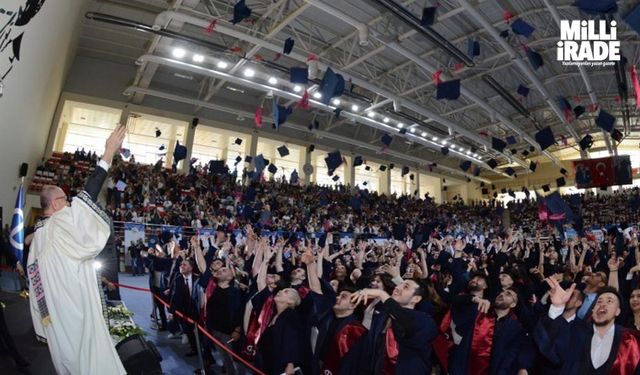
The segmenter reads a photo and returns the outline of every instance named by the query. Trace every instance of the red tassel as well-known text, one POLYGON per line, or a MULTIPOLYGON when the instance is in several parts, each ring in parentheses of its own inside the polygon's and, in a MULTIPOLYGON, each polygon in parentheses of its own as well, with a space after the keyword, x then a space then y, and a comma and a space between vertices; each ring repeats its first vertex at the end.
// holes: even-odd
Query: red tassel
POLYGON ((207 34, 211 34, 215 28, 217 24, 217 19, 215 19, 211 21, 205 30, 205 31, 207 34))
POLYGON ((442 70, 439 70, 435 72, 432 74, 433 83, 434 82, 437 87, 441 82, 441 78, 440 77, 442 73, 442 70))
POLYGON ((513 17, 513 16, 509 11, 505 9, 503 12, 503 19, 506 23, 510 23, 510 22, 513 17))
POLYGON ((588 105, 588 109, 590 113, 596 112, 597 111, 599 106, 598 105, 597 103, 593 103, 593 104, 588 105))
POLYGON ((254 57, 255 60, 258 61, 264 61, 264 57, 262 55, 258 54, 257 53, 254 57))
POLYGON ((464 64, 459 62, 454 65, 454 71, 457 72, 463 68, 464 64))
POLYGON ((232 52, 237 53, 242 51, 242 48, 238 46, 236 46, 229 49, 232 52))
POLYGON ((262 128, 263 125, 262 120, 262 107, 258 107, 256 110, 254 118, 255 122, 255 124, 258 128, 262 128))
POLYGON ((488 137, 489 135, 487 132, 481 131, 478 133, 483 136, 488 137))
POLYGON ((313 53, 309 53, 309 54, 306 61, 307 63, 311 61, 314 61, 318 60, 317 55, 316 55, 313 53))
POLYGON ((298 103, 297 104, 298 107, 304 109, 308 109, 309 107, 309 94, 307 90, 305 90, 302 97, 298 103))
POLYGON ((632 84, 634 88, 636 101, 636 109, 640 109, 640 83, 635 65, 631 65, 633 66, 630 66, 630 72, 632 84))
POLYGON ((277 53, 273 61, 274 62, 278 61, 282 56, 282 53, 277 53))

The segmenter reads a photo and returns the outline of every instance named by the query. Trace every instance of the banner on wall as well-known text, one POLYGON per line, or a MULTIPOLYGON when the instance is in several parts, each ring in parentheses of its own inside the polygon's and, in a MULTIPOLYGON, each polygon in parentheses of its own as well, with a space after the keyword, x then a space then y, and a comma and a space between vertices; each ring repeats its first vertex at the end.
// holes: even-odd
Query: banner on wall
POLYGON ((608 186, 632 184, 632 169, 629 155, 623 155, 621 156, 582 160, 574 160, 573 162, 576 184, 578 188, 608 187, 608 186))

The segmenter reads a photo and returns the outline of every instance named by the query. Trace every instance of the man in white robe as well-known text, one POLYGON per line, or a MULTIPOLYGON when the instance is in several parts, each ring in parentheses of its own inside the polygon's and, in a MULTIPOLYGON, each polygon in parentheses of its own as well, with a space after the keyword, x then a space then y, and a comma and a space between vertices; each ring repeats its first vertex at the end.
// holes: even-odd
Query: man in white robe
POLYGON ((32 240, 27 268, 30 284, 31 313, 36 333, 47 341, 54 365, 58 374, 79 374, 110 375, 126 373, 112 341, 103 315, 99 288, 94 267, 94 259, 103 249, 110 234, 110 220, 107 215, 95 202, 105 180, 114 154, 119 151, 127 127, 119 125, 106 142, 104 154, 95 171, 86 184, 85 189, 69 203, 63 190, 54 186, 44 186, 41 195, 41 202, 46 218, 38 223, 32 240))

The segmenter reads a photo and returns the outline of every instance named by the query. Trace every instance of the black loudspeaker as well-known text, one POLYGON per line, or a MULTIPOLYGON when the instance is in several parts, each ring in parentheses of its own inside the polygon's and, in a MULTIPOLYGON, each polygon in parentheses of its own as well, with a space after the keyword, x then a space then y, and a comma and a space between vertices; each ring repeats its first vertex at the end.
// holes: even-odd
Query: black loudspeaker
POLYGON ((20 177, 26 177, 28 170, 28 163, 22 163, 20 167, 19 176, 20 177))
POLYGON ((116 349, 128 375, 162 375, 162 371, 160 363, 163 359, 153 344, 149 341, 145 341, 141 335, 133 335, 123 340, 115 346, 116 349))
POLYGON ((191 124, 194 129, 199 123, 199 118, 195 117, 197 118, 193 118, 191 124))

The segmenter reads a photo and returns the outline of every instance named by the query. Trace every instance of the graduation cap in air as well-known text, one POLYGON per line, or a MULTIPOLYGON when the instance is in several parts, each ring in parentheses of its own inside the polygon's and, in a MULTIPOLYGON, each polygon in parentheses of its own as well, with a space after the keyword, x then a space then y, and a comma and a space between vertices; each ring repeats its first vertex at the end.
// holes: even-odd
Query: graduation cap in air
POLYGON ((493 159, 491 159, 487 161, 487 165, 491 168, 494 169, 497 167, 498 163, 495 159, 491 158, 493 159))
POLYGON ((507 29, 503 30, 502 30, 499 35, 503 38, 507 38, 509 34, 509 30, 507 29))
POLYGON ((213 174, 223 174, 225 169, 225 162, 222 160, 211 160, 209 163, 209 172, 213 174))
POLYGON ((591 135, 587 134, 579 141, 579 145, 581 149, 582 150, 586 150, 590 148, 593 144, 593 138, 591 135))
POLYGON ((267 165, 266 160, 265 160, 263 155, 261 154, 260 154, 255 157, 254 165, 255 164, 256 171, 259 175, 262 172, 267 165))
POLYGON ((411 181, 413 181, 415 177, 415 175, 414 174, 410 174, 409 177, 411 181))
POLYGON ((508 195, 512 197, 513 198, 515 198, 515 192, 513 190, 509 189, 508 191, 508 195))
POLYGON ((369 166, 365 166, 365 170, 367 171, 371 171, 371 167, 369 166))
POLYGON ((638 34, 640 34, 640 3, 634 7, 623 19, 626 24, 633 30, 638 34))
POLYGON ((162 132, 158 129, 156 129, 155 132, 155 137, 157 138, 161 136, 162 132))
POLYGON ((509 175, 509 176, 513 176, 515 174, 515 170, 511 167, 509 167, 505 169, 505 173, 509 175))
POLYGON ((277 150, 280 156, 281 157, 285 157, 290 154, 289 149, 285 146, 287 145, 283 145, 279 147, 278 146, 277 150))
POLYGON ((480 55, 480 44, 479 42, 469 38, 468 42, 468 46, 467 55, 472 58, 480 55))
POLYGON ((528 199, 530 195, 530 191, 526 188, 528 187, 524 187, 523 186, 522 191, 525 195, 528 199))
POLYGON ((343 163, 343 159, 341 154, 339 150, 336 150, 336 151, 329 153, 325 159, 324 159, 328 170, 330 171, 335 170, 343 163))
POLYGON ((494 192, 493 195, 494 198, 497 198, 498 194, 497 192, 494 192))
POLYGON ((511 135, 506 137, 506 142, 510 145, 516 144, 517 142, 517 140, 515 136, 511 135))
POLYGON ((442 147, 441 149, 441 153, 446 156, 447 154, 448 156, 449 151, 450 150, 446 147, 442 147))
POLYGON ((529 167, 529 169, 533 172, 535 172, 537 168, 537 163, 535 161, 531 161, 529 167))
POLYGON ((131 151, 129 149, 125 148, 121 148, 120 153, 121 154, 123 158, 128 159, 131 155, 131 151))
POLYGON ((336 119, 338 119, 339 118, 341 113, 343 110, 344 109, 338 107, 336 108, 335 108, 333 112, 335 115, 336 119))
POLYGON ((512 22, 511 27, 512 31, 516 34, 521 35, 527 38, 531 36, 531 35, 535 30, 535 28, 531 25, 520 18, 519 18, 512 22))
POLYGON ((522 153, 523 156, 526 157, 529 155, 529 151, 527 150, 523 150, 522 153))
POLYGON ((294 67, 290 68, 290 82, 295 84, 299 84, 306 85, 308 82, 308 77, 309 73, 307 67, 294 67))
POLYGON ((623 138, 623 134, 618 129, 614 129, 611 133, 611 137, 617 142, 621 142, 622 138, 623 138))
POLYGON ((293 38, 289 37, 285 40, 283 50, 283 55, 287 55, 291 53, 293 48, 295 44, 295 40, 293 38))
POLYGON ((163 144, 159 147, 159 151, 164 151, 166 148, 164 144, 163 144))
POLYGON ((482 187, 481 192, 483 195, 487 195, 489 194, 489 190, 487 188, 483 188, 482 187))
POLYGON ((392 141, 392 137, 388 134, 384 134, 381 138, 381 142, 387 147, 389 147, 392 141))
POLYGON ((384 165, 380 165, 379 168, 380 171, 382 172, 386 171, 387 167, 384 165))
POLYGON ((237 156, 235 159, 236 163, 235 163, 236 165, 240 163, 242 161, 242 157, 241 156, 237 156))
POLYGON ((471 166, 471 161, 467 160, 463 161, 462 161, 459 166, 462 171, 467 172, 471 166))
POLYGON ((354 159, 353 166, 355 167, 359 166, 363 164, 363 160, 362 156, 356 156, 354 159))
POLYGON ((237 145, 241 145, 243 141, 241 138, 236 138, 234 142, 237 145))
POLYGON ((614 116, 603 110, 600 110, 600 112, 598 116, 595 121, 597 125, 606 131, 610 133, 613 129, 615 125, 616 119, 614 116))
POLYGON ((285 107, 280 105, 275 104, 275 99, 274 101, 274 105, 275 109, 273 115, 275 128, 278 129, 280 125, 281 125, 287 121, 288 116, 292 114, 293 110, 292 106, 285 107))
POLYGON ((476 166, 473 171, 473 175, 476 177, 478 177, 479 176, 481 172, 481 168, 476 166))
POLYGON ((392 170, 395 166, 395 164, 394 163, 390 163, 389 165, 389 169, 392 170))
POLYGON ((424 27, 429 27, 433 25, 436 19, 437 7, 433 6, 429 7, 427 7, 423 8, 422 16, 420 24, 424 27))
POLYGON ((530 90, 528 87, 521 84, 518 85, 517 92, 518 94, 524 97, 528 97, 530 90))
POLYGON ((579 8, 582 12, 593 15, 598 15, 611 14, 617 12, 618 9, 616 0, 578 0, 573 3, 573 5, 579 8))
POLYGON ((542 150, 544 150, 556 143, 554 135, 550 127, 548 126, 547 126, 535 134, 535 139, 539 144, 542 150))
POLYGON ((503 194, 506 194, 507 193, 507 189, 505 188, 501 188, 500 192, 503 194))
POLYGON ((403 166, 402 169, 401 173, 401 177, 403 177, 407 174, 409 173, 409 167, 407 166, 403 166))
POLYGON ((267 169, 271 174, 275 174, 276 173, 278 169, 274 164, 270 164, 267 169))
POLYGON ((534 70, 536 70, 543 66, 544 66, 544 61, 541 54, 540 54, 534 50, 530 47, 526 47, 526 54, 534 70))
POLYGON ((578 105, 572 109, 576 119, 580 117, 581 115, 585 113, 586 110, 584 106, 580 105, 578 105))
POLYGON ((344 92, 345 88, 345 81, 342 75, 336 73, 329 67, 325 73, 319 88, 319 91, 322 95, 321 101, 326 105, 328 105, 332 98, 337 96, 341 96, 344 92))
POLYGON ((250 162, 254 159, 250 156, 245 156, 244 161, 246 163, 252 163, 250 162))
POLYGON ((495 190, 496 188, 495 184, 492 184, 491 187, 492 190, 495 190))
POLYGON ((549 192, 550 190, 550 186, 547 184, 546 184, 542 186, 543 191, 545 192, 549 192))
POLYGON ((180 161, 186 158, 187 154, 187 148, 179 143, 179 141, 176 141, 176 145, 173 154, 174 160, 174 164, 176 164, 180 161))
POLYGON ((517 149, 513 148, 515 149, 511 149, 510 151, 512 155, 515 155, 517 153, 517 149))
POLYGON ((484 182, 480 182, 480 187, 485 187, 485 183, 484 182))
POLYGON ((441 100, 439 99, 456 100, 460 97, 460 79, 455 79, 453 80, 445 81, 438 84, 436 92, 436 99, 441 100))
POLYGON ((529 152, 535 152, 535 150, 536 150, 534 146, 530 146, 529 148, 529 152))
POLYGON ((564 168, 562 168, 561 167, 560 172, 562 175, 566 175, 567 174, 567 170, 564 168))
POLYGON ((399 134, 402 134, 403 135, 407 133, 407 129, 405 128, 401 128, 403 129, 399 129, 399 134))
POLYGON ((310 146, 309 144, 308 151, 309 153, 313 152, 315 149, 315 145, 311 144, 310 146))
POLYGON ((245 1, 246 0, 239 0, 235 5, 233 11, 233 18, 230 22, 235 25, 236 24, 251 16, 252 12, 250 8, 246 6, 245 1))
POLYGON ((503 140, 495 137, 492 137, 492 148, 499 152, 503 152, 507 145, 503 140))
POLYGON ((341 178, 337 175, 336 175, 332 177, 332 179, 335 183, 336 182, 341 178))
POLYGON ((556 183, 557 187, 561 187, 566 185, 566 182, 564 177, 560 177, 556 179, 556 183))

